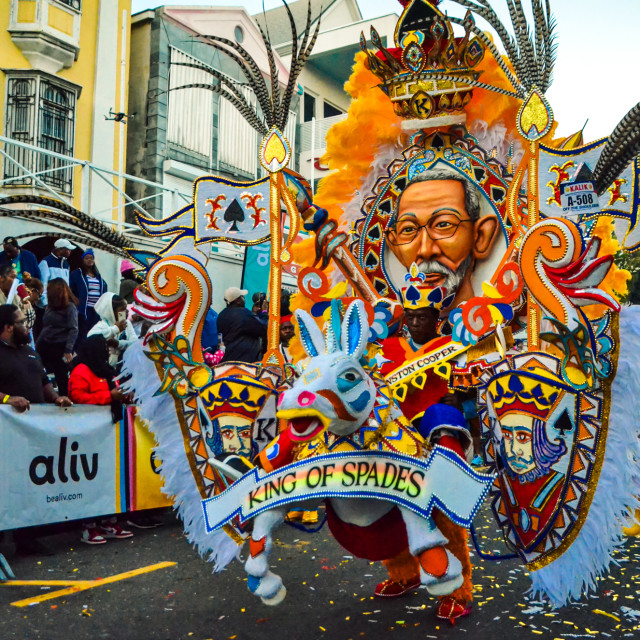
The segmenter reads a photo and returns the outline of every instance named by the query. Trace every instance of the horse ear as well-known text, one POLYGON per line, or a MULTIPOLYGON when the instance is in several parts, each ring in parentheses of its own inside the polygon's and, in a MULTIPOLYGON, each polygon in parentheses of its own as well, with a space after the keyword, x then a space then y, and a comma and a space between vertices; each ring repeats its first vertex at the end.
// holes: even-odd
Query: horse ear
POLYGON ((303 310, 295 310, 295 316, 298 322, 301 342, 306 353, 311 357, 316 357, 325 351, 325 345, 322 333, 312 316, 303 310))
POLYGON ((341 349, 340 340, 341 323, 340 306, 340 302, 335 299, 331 301, 330 313, 330 317, 325 329, 326 350, 328 354, 337 352, 341 349))
POLYGON ((346 312, 342 325, 342 348, 347 351, 348 355, 353 357, 359 360, 366 348, 369 331, 369 327, 364 304, 362 300, 356 300, 350 304, 346 312))

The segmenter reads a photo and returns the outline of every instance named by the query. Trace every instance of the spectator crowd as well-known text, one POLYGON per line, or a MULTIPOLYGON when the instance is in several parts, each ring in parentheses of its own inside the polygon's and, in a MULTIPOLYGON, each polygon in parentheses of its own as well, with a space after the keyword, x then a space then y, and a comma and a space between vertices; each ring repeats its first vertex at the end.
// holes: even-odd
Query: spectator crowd
MULTIPOLYGON (((135 266, 126 260, 121 265, 122 278, 119 295, 109 291, 96 263, 94 251, 88 247, 82 254, 79 267, 72 270, 69 262, 70 254, 76 247, 66 239, 56 239, 51 253, 39 262, 34 254, 21 246, 15 237, 4 237, 0 261, 0 403, 9 405, 19 412, 29 411, 31 404, 53 403, 61 407, 81 404, 110 406, 114 423, 123 416, 123 404, 127 399, 118 385, 117 378, 122 354, 137 339, 145 325, 137 318, 137 333, 131 320, 134 316, 127 302, 133 300, 133 291, 142 284, 134 274, 135 266)), ((114 516, 99 522, 85 522, 82 526, 81 540, 89 544, 104 544, 108 538, 128 538, 132 536, 114 516)), ((26 553, 47 553, 47 548, 39 539, 36 531, 32 528, 13 532, 17 550, 26 553)), ((153 520, 139 518, 129 523, 143 528, 155 524, 153 520)))
MULTIPOLYGON (((108 284, 102 276, 93 250, 88 248, 83 251, 77 268, 71 270, 70 255, 77 247, 65 238, 56 239, 50 254, 39 261, 33 253, 20 245, 16 237, 6 236, 0 254, 0 404, 8 404, 17 412, 29 411, 31 404, 53 403, 61 407, 82 404, 110 406, 114 422, 120 421, 127 398, 117 383, 123 354, 148 328, 148 323, 133 312, 134 291, 144 285, 131 262, 123 259, 118 293, 109 290, 108 284)), ((247 291, 230 286, 224 293, 226 308, 218 315, 211 307, 206 315, 202 335, 202 345, 206 362, 212 366, 222 361, 255 363, 265 355, 268 319, 268 304, 265 293, 255 293, 251 310, 246 305, 247 291)), ((114 517, 100 522, 85 522, 82 526, 82 541, 91 544, 104 544, 108 538, 127 538, 132 536, 114 517)), ((290 362, 287 346, 293 333, 287 293, 283 292, 283 316, 281 324, 280 349, 285 361, 290 362)), ((26 552, 40 552, 43 545, 27 530, 22 530, 21 545, 26 552)))

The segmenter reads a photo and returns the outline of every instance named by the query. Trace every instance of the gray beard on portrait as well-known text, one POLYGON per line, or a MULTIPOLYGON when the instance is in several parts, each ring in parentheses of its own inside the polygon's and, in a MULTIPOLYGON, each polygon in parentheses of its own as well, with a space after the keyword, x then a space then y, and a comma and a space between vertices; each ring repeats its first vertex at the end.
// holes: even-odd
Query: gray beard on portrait
POLYGON ((444 282, 441 286, 445 287, 448 293, 455 292, 460 286, 472 264, 473 259, 470 254, 460 265, 456 272, 435 260, 426 261, 419 264, 418 268, 420 272, 426 275, 433 274, 441 274, 447 276, 444 282))

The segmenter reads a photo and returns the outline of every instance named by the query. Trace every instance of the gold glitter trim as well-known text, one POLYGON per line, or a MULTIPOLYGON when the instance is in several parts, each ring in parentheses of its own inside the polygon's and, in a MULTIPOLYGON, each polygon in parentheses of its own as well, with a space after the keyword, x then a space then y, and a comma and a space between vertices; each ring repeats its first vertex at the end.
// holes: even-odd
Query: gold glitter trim
MULTIPOLYGON (((195 455, 192 450, 190 445, 189 428, 184 419, 182 403, 172 395, 172 399, 175 407, 182 433, 185 452, 190 466, 191 472, 197 485, 200 496, 203 500, 207 498, 206 490, 201 476, 196 466, 195 455)), ((244 540, 229 524, 222 526, 222 530, 240 546, 244 545, 244 540)), ((156 368, 160 379, 162 380, 163 376, 162 368, 160 364, 156 363, 156 368)))
MULTIPOLYGON (((539 146, 536 141, 530 141, 529 176, 528 213, 528 219, 529 231, 539 220, 539 208, 538 167, 539 146)), ((528 350, 538 350, 540 345, 539 332, 539 327, 540 309, 530 292, 528 292, 528 350)))
POLYGON ((580 513, 575 523, 557 549, 527 565, 528 571, 535 571, 549 565, 563 554, 574 542, 586 520, 598 483, 605 455, 611 405, 611 386, 616 376, 620 346, 619 339, 619 314, 613 314, 611 325, 612 335, 616 345, 611 358, 612 368, 612 374, 603 382, 602 417, 595 457, 588 488, 584 496, 580 509, 580 513))

